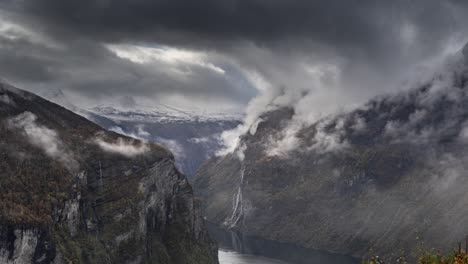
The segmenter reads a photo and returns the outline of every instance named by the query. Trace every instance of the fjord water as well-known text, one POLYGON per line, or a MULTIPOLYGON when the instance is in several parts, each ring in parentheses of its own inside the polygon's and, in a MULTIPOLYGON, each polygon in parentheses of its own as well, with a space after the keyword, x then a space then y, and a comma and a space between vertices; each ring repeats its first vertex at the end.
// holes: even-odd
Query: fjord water
POLYGON ((281 243, 247 236, 234 231, 221 228, 211 223, 206 223, 211 237, 217 241, 220 249, 219 254, 220 264, 357 264, 361 261, 355 258, 321 251, 308 249, 285 243, 281 243))
POLYGON ((260 256, 245 254, 238 252, 226 249, 220 249, 218 253, 219 253, 219 260, 220 264, 292 264, 287 262, 272 259, 260 256))

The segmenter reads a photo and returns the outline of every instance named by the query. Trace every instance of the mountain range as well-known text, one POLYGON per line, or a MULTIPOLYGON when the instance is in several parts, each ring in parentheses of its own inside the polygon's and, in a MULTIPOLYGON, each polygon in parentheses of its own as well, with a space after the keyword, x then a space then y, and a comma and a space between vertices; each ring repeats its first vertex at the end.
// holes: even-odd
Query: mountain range
POLYGON ((227 155, 210 159, 198 172, 194 181, 195 193, 203 200, 204 214, 209 221, 251 236, 349 255, 361 257, 371 252, 386 255, 412 252, 423 244, 431 248, 451 249, 467 235, 468 217, 468 151, 468 46, 447 60, 429 79, 420 82, 412 89, 391 95, 381 96, 354 110, 328 116, 310 123, 302 122, 293 107, 280 107, 259 116, 258 121, 241 139, 235 152, 227 155))
POLYGON ((219 136, 223 131, 232 129, 239 125, 243 118, 242 114, 217 112, 209 114, 205 111, 180 109, 156 103, 150 106, 145 106, 141 109, 135 108, 125 108, 111 104, 95 106, 87 109, 83 109, 73 104, 62 90, 52 90, 43 90, 40 94, 47 99, 83 116, 106 129, 135 138, 164 145, 175 155, 176 165, 190 180, 195 174, 201 164, 211 157, 224 146, 219 136))
POLYGON ((169 111, 159 108, 155 108, 150 111, 146 110, 124 110, 106 106, 108 107, 95 107, 89 110, 87 117, 91 120, 105 128, 119 133, 151 142, 161 144, 168 148, 175 155, 176 163, 179 169, 191 179, 203 162, 215 155, 216 152, 223 147, 220 135, 223 131, 232 129, 239 125, 241 119, 240 115, 220 114, 213 114, 203 115, 203 113, 192 113, 171 109, 169 111))

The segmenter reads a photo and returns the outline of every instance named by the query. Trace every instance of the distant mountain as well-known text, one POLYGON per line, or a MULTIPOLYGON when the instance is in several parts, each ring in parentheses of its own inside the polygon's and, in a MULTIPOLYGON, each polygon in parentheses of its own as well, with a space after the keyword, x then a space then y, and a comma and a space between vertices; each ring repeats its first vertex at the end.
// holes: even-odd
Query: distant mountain
POLYGON ((137 109, 133 110, 124 109, 124 110, 109 106, 97 106, 90 109, 90 112, 96 113, 115 120, 124 121, 137 121, 158 123, 191 122, 212 122, 230 120, 240 120, 243 116, 241 114, 229 113, 210 113, 202 111, 190 110, 183 110, 159 104, 155 104, 150 109, 140 110, 137 109))
POLYGON ((219 113, 211 114, 196 112, 190 112, 164 107, 155 107, 152 111, 135 110, 131 111, 125 110, 120 110, 113 107, 101 107, 103 106, 90 109, 86 116, 93 121, 105 128, 119 133, 164 145, 174 153, 177 165, 190 179, 196 172, 203 162, 214 155, 222 146, 218 136, 224 131, 232 129, 240 124, 241 117, 237 115, 219 113))
POLYGON ((212 157, 223 145, 219 138, 223 131, 235 128, 243 118, 242 114, 228 113, 211 113, 199 110, 184 110, 156 103, 150 107, 146 106, 141 109, 122 109, 122 107, 101 105, 87 109, 83 109, 74 105, 60 89, 42 90, 41 95, 49 100, 85 117, 106 129, 129 136, 147 141, 161 144, 171 150, 175 156, 177 166, 190 180, 204 161, 212 157))
POLYGON ((10 264, 17 263, 158 263, 178 264, 195 263, 218 263, 216 246, 207 235, 199 209, 199 203, 194 199, 191 188, 185 177, 175 167, 173 154, 159 145, 144 142, 105 130, 77 114, 28 92, 22 91, 4 83, 0 83, 0 263, 10 264))
POLYGON ((72 103, 67 97, 64 92, 60 89, 48 88, 50 89, 43 89, 38 92, 38 95, 48 100, 65 108, 71 111, 76 112, 84 113, 86 111, 84 111, 72 103))
POLYGON ((294 109, 282 108, 266 113, 260 117, 257 128, 242 136, 240 144, 235 153, 213 158, 203 165, 195 177, 194 186, 197 195, 203 199, 205 216, 211 221, 253 236, 356 256, 362 256, 369 252, 388 254, 400 254, 400 249, 410 252, 423 243, 429 248, 450 249, 467 234, 468 212, 468 47, 453 58, 432 78, 411 91, 375 99, 357 110, 324 118, 310 125, 305 125, 294 131, 293 137, 285 140, 296 121, 294 109))

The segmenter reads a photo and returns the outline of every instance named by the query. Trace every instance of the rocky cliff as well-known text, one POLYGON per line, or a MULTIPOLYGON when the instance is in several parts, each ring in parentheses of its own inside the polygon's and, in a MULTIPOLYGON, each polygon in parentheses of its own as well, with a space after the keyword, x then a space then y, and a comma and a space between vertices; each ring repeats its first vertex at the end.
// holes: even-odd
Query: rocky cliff
POLYGON ((192 190, 185 177, 175 168, 173 154, 156 144, 150 144, 104 130, 82 117, 32 94, 1 83, 0 88, 0 263, 171 263, 218 263, 216 246, 207 235, 199 210, 199 202, 193 197, 192 190))
POLYGON ((195 192, 205 201, 204 213, 209 220, 254 236, 291 243, 307 247, 363 257, 369 251, 387 254, 399 254, 401 249, 411 251, 423 242, 429 247, 442 248, 451 248, 467 234, 468 218, 468 162, 468 52, 459 52, 447 61, 435 75, 408 92, 378 98, 353 111, 327 117, 313 123, 298 125, 295 111, 291 108, 282 108, 263 114, 249 132, 243 136, 235 153, 212 159, 199 170, 194 183, 195 192))

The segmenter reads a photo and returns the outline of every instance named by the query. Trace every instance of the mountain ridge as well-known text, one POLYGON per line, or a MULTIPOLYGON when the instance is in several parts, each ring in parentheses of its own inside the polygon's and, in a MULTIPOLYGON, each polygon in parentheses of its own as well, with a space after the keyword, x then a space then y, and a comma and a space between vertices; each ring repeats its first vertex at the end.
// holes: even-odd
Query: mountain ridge
POLYGON ((296 124, 294 108, 282 108, 263 114, 255 132, 244 134, 235 152, 222 157, 216 157, 204 164, 195 177, 194 186, 195 192, 204 202, 204 212, 208 220, 253 236, 359 257, 363 256, 372 250, 380 254, 391 254, 403 250, 412 250, 422 241, 434 248, 450 249, 463 237, 468 220, 464 203, 468 198, 464 191, 468 183, 466 162, 468 158, 468 108, 468 71, 466 55, 461 52, 445 66, 444 70, 420 86, 410 91, 374 99, 364 106, 353 111, 324 118, 293 131, 293 137, 288 138, 296 124))
POLYGON ((119 263, 217 263, 216 247, 207 234, 199 210, 199 202, 193 198, 192 190, 185 177, 174 167, 174 155, 159 145, 144 142, 108 131, 80 116, 30 93, 2 83, 0 87, 0 175, 0 263, 119 263))

